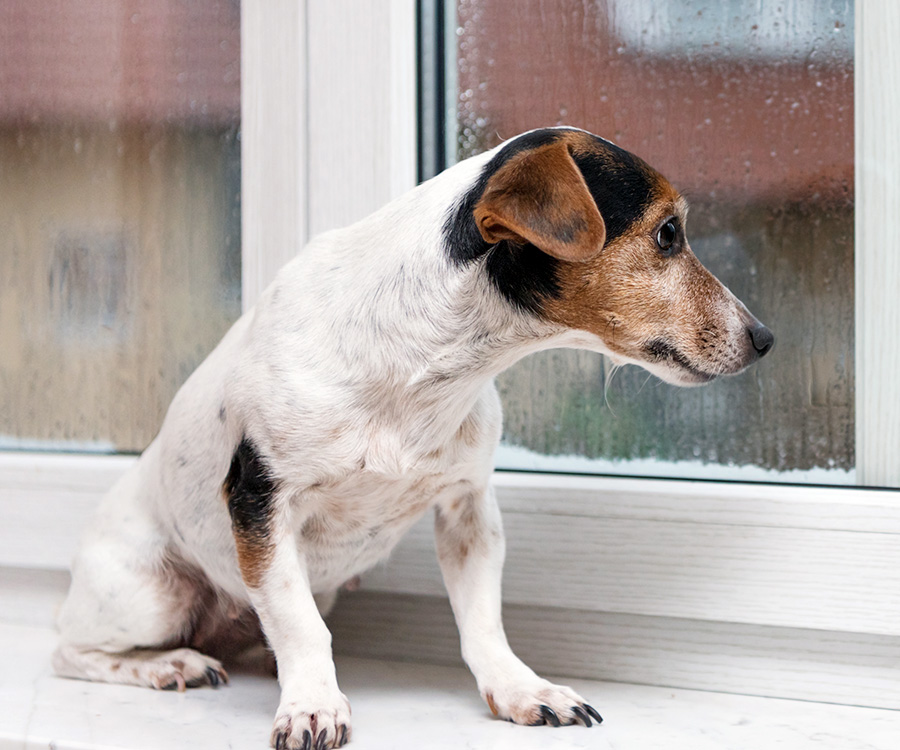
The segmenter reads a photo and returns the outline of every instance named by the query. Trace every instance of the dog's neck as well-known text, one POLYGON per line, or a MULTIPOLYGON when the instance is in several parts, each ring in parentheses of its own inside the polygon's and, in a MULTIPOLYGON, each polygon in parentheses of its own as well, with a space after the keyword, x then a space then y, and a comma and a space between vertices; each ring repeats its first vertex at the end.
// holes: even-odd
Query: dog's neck
POLYGON ((483 268, 476 263, 466 268, 445 268, 435 277, 426 272, 420 277, 409 277, 405 282, 413 287, 425 277, 436 285, 426 294, 420 289, 409 295, 408 307, 394 321, 380 321, 381 339, 389 347, 391 341, 398 341, 397 356, 386 353, 371 353, 376 367, 362 376, 375 391, 374 398, 366 399, 366 407, 389 432, 414 437, 416 452, 429 453, 448 443, 473 411, 480 408, 493 379, 525 356, 549 348, 570 345, 573 332, 513 308, 492 289, 483 268))

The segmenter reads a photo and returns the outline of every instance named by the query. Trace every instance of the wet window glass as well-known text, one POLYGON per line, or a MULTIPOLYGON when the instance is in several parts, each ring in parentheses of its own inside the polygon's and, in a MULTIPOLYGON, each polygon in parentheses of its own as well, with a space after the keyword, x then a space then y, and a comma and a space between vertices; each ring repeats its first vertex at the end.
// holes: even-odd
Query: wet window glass
POLYGON ((82 2, 42 2, 6 0, 0 4, 0 449, 140 451, 152 440, 174 392, 240 314, 240 21, 238 0, 86 0, 82 2))
POLYGON ((588 353, 552 351, 526 359, 498 379, 505 406, 505 434, 497 459, 499 467, 606 473, 849 484, 854 482, 854 53, 853 2, 830 0, 765 0, 755 3, 690 0, 567 0, 551 3, 534 0, 459 0, 449 36, 457 57, 450 96, 456 103, 455 158, 465 158, 529 128, 563 124, 581 127, 613 140, 658 168, 688 198, 691 207, 687 233, 696 255, 777 335, 777 345, 769 356, 743 374, 692 390, 666 385, 632 365, 616 371, 600 357, 588 353))

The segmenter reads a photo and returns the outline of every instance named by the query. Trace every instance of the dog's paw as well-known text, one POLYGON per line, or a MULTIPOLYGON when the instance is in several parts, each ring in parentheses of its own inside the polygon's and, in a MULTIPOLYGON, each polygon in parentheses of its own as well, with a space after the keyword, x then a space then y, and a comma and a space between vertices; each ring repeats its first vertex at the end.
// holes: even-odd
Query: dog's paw
POLYGON ((581 724, 589 728, 594 723, 602 723, 601 715, 579 695, 567 687, 553 684, 546 680, 539 678, 528 683, 512 686, 488 688, 482 690, 482 696, 495 716, 520 724, 531 725, 548 725, 556 727, 569 724, 581 724))
POLYGON ((283 700, 278 710, 270 742, 276 750, 324 750, 341 747, 349 741, 351 733, 350 708, 347 698, 336 690, 329 700, 283 700))
POLYGON ((52 659, 54 671, 60 676, 122 684, 148 687, 160 690, 174 690, 183 691, 190 687, 210 686, 215 687, 228 682, 227 674, 219 661, 188 648, 169 650, 135 649, 122 653, 112 653, 62 644, 54 653, 52 659))
POLYGON ((160 690, 175 690, 182 692, 191 687, 209 686, 217 687, 228 682, 227 674, 219 661, 188 648, 164 652, 136 652, 136 663, 130 667, 150 686, 160 690))

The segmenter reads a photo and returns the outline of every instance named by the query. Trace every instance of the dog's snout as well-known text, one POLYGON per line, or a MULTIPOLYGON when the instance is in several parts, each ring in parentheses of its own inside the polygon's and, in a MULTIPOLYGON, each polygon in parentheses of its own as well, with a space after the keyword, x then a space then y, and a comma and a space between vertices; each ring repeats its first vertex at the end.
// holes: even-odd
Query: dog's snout
POLYGON ((764 356, 772 349, 775 340, 774 335, 767 327, 757 321, 756 323, 747 329, 754 348, 760 357, 764 356))

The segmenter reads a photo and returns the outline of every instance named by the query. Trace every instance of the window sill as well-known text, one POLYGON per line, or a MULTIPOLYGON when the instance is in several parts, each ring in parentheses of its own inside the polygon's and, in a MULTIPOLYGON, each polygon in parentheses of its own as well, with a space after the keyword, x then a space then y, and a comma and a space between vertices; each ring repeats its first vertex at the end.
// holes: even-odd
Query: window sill
MULTIPOLYGON (((790 747, 794 750, 859 747, 883 750, 895 748, 900 729, 900 712, 573 679, 570 684, 593 702, 607 719, 602 727, 524 728, 493 719, 479 697, 472 678, 464 669, 344 657, 338 659, 339 679, 352 704, 355 736, 351 748, 427 747, 431 748, 563 748, 665 747, 674 750, 757 750, 761 747, 790 747)), ((57 638, 51 629, 0 624, 0 748, 115 749, 163 747, 174 750, 202 747, 265 747, 279 697, 275 679, 247 673, 233 674, 231 684, 225 688, 192 690, 182 694, 60 679, 50 675, 49 656, 57 638)))
MULTIPOLYGON (((507 631, 518 653, 535 668, 596 679, 895 709, 900 708, 897 654, 900 568, 900 492, 503 473, 494 476, 508 540, 503 592, 507 631)), ((5 620, 47 626, 67 587, 67 567, 96 502, 134 459, 126 456, 0 455, 0 612, 17 612, 5 620)), ((340 604, 331 623, 336 647, 348 656, 458 665, 458 640, 435 559, 431 518, 414 527, 388 560, 363 576, 362 590, 340 604)))

